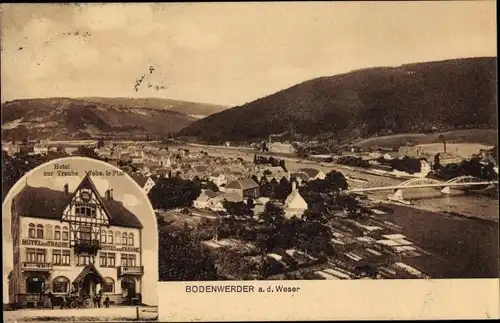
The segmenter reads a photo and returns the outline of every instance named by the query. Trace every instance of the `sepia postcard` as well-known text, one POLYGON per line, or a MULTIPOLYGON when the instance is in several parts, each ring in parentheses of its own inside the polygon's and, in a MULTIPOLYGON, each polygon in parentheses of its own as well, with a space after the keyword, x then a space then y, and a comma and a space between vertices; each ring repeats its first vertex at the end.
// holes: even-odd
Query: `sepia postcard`
POLYGON ((496 1, 370 1, 210 3, 0 4, 1 59, 3 308, 4 322, 65 321, 247 321, 499 318, 500 303, 496 1))

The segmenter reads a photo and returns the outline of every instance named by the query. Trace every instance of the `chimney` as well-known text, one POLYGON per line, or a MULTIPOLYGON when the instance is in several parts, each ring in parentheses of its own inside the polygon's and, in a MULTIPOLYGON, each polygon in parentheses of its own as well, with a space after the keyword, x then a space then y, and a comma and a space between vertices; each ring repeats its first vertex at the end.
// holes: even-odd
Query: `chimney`
POLYGON ((297 184, 295 180, 293 181, 292 182, 292 191, 298 190, 297 189, 297 184))
POLYGON ((109 189, 107 191, 106 189, 105 196, 106 200, 109 200, 107 201, 111 200, 111 193, 109 189))
POLYGON ((67 196, 69 195, 69 187, 67 183, 64 185, 64 195, 67 196))
POLYGON ((110 189, 110 200, 113 200, 113 189, 110 189))

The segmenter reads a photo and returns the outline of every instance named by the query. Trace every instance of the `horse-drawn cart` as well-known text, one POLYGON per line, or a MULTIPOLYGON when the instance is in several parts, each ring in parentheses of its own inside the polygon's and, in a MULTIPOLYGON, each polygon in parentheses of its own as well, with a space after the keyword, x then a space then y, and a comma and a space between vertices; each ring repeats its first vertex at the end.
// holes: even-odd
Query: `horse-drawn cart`
POLYGON ((93 307, 93 302, 92 298, 87 295, 79 296, 75 296, 71 295, 68 297, 67 304, 68 302, 70 308, 89 308, 93 307))
POLYGON ((52 309, 53 307, 60 307, 61 309, 66 308, 71 308, 75 309, 80 308, 93 308, 93 302, 92 298, 87 295, 68 294, 63 296, 57 296, 51 293, 48 294, 52 309))

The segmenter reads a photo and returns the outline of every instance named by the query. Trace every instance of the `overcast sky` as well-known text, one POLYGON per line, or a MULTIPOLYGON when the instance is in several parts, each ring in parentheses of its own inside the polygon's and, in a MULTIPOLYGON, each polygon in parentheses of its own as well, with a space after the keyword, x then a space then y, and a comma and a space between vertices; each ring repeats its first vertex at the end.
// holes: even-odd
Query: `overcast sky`
POLYGON ((64 5, 2 5, 1 101, 19 98, 103 96, 110 97, 157 97, 233 105, 242 104, 312 78, 337 74, 357 69, 378 66, 395 66, 407 63, 465 57, 496 56, 496 1, 482 1, 395 3, 372 2, 312 3, 231 3, 64 5), (134 90, 135 80, 145 73, 146 78, 137 91, 134 90), (155 71, 149 75, 148 65, 154 65, 155 71), (165 90, 155 90, 154 85, 165 86, 165 90))

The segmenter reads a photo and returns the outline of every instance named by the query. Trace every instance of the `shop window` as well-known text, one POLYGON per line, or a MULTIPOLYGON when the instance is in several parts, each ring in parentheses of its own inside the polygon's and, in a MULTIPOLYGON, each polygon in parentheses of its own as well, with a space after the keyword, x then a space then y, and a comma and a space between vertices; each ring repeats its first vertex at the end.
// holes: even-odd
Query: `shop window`
POLYGON ((52 292, 55 293, 68 293, 69 291, 70 282, 69 279, 63 276, 57 276, 52 282, 52 292))
POLYGON ((114 293, 115 283, 115 282, 112 278, 108 277, 107 276, 104 280, 103 289, 103 293, 114 293))
POLYGON ((45 292, 45 279, 39 276, 31 276, 26 279, 26 293, 31 294, 40 294, 44 292, 45 292))

